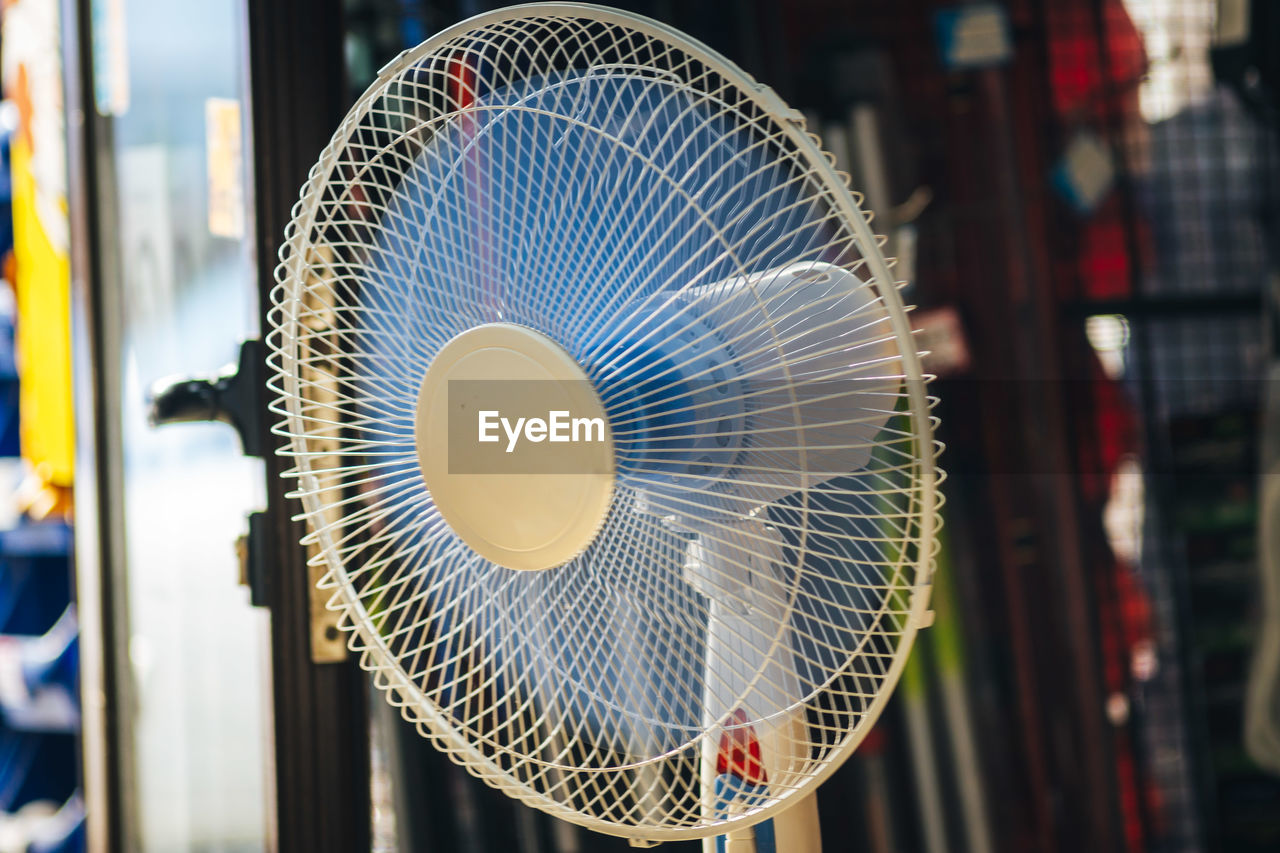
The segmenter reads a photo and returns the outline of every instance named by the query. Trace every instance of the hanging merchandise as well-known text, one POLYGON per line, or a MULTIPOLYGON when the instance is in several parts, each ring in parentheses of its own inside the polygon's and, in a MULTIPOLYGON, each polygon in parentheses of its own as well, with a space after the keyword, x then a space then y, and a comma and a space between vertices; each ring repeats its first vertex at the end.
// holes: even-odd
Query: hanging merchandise
POLYGON ((943 64, 950 70, 978 69, 1006 64, 1010 60, 1013 50, 1013 41, 1007 12, 1003 6, 995 3, 967 4, 934 12, 934 28, 943 64))
POLYGON ((1052 175, 1053 186, 1066 201, 1079 213, 1085 215, 1092 213, 1100 204, 1112 187, 1115 177, 1115 168, 1111 152, 1097 134, 1082 130, 1073 136, 1052 175))
POLYGON ((64 519, 70 515, 74 435, 70 357, 70 285, 66 147, 63 108, 58 0, 16 0, 4 4, 0 19, 3 94, 17 107, 8 149, 11 172, 13 252, 4 268, 7 282, 0 315, 0 394, 17 400, 16 442, 7 429, 0 433, 0 453, 21 454, 29 472, 21 483, 18 465, 0 468, 0 601, 0 845, 3 849, 75 853, 84 849, 84 809, 77 787, 79 710, 78 677, 78 627, 71 599, 71 531, 64 519))
POLYGON ((17 366, 20 378, 21 449, 40 483, 29 503, 36 513, 61 515, 69 511, 69 490, 73 477, 73 433, 70 358, 70 312, 69 230, 58 1, 54 0, 16 0, 5 5, 3 17, 3 82, 5 94, 18 105, 18 125, 12 144, 14 244, 14 287, 17 307, 16 332, 17 366))
POLYGON ((0 849, 64 851, 83 851, 83 808, 77 788, 77 746, 80 721, 78 683, 78 627, 74 606, 68 604, 71 594, 71 530, 64 522, 49 521, 0 530, 0 849))

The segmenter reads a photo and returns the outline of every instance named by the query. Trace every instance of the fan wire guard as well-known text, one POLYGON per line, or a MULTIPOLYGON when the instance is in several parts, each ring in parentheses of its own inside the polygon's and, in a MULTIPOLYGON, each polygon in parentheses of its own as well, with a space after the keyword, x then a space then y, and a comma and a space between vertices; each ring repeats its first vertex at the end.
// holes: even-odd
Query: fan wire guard
MULTIPOLYGON (((579 5, 538 5, 487 13, 448 30, 392 61, 352 109, 308 176, 281 250, 269 332, 272 402, 308 530, 304 542, 365 670, 421 734, 480 779, 547 813, 602 832, 655 841, 703 837, 771 816, 833 772, 872 727, 900 673, 918 627, 925 624, 940 502, 933 417, 905 309, 865 212, 797 113, 726 60, 662 24, 611 10, 579 5), (861 407, 839 397, 819 424, 800 403, 778 414, 795 437, 765 452, 737 421, 738 454, 710 472, 694 465, 645 481, 643 463, 621 458, 613 505, 593 543, 570 563, 541 572, 511 572, 472 553, 445 525, 417 468, 413 431, 415 394, 434 353, 461 330, 498 321, 530 326, 558 341, 600 382, 635 368, 636 340, 685 340, 665 352, 666 364, 695 365, 709 327, 733 360, 769 364, 798 401, 811 365, 836 355, 861 407), (778 731, 788 760, 774 763, 765 791, 731 814, 709 805, 704 776, 726 732, 778 731), (763 294, 784 268, 798 278, 828 266, 852 275, 855 286, 799 307, 783 293, 756 299, 754 313, 705 310, 730 286, 763 294), (734 565, 767 550, 777 567, 768 579, 720 593, 689 569, 695 539, 719 548, 734 565), (708 644, 716 607, 756 620, 771 643, 708 644), (827 450, 860 458, 859 471, 813 470, 827 450), (812 446, 810 429, 846 431, 848 447, 812 446), (717 671, 747 671, 743 690, 708 684, 717 671), (789 645, 782 677, 760 667, 789 645), (845 346, 837 330, 858 331, 845 346)), ((609 415, 624 438, 636 404, 618 399, 609 415)))

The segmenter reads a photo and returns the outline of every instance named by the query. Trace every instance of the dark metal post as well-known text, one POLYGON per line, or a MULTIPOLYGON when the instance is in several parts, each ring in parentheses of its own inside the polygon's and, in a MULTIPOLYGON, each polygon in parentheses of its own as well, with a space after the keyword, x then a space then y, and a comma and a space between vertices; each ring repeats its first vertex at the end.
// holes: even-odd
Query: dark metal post
MULTIPOLYGON (((301 525, 291 520, 294 509, 285 498, 286 487, 279 475, 287 463, 270 452, 280 441, 267 433, 270 419, 264 419, 262 442, 265 447, 268 511, 264 521, 267 591, 270 608, 276 753, 277 827, 280 853, 346 853, 370 849, 369 747, 364 678, 354 661, 313 664, 311 650, 310 576, 300 544, 301 525)), ((337 0, 275 0, 247 3, 257 264, 262 324, 264 331, 276 257, 291 210, 309 170, 347 109, 344 75, 341 3, 337 0)))

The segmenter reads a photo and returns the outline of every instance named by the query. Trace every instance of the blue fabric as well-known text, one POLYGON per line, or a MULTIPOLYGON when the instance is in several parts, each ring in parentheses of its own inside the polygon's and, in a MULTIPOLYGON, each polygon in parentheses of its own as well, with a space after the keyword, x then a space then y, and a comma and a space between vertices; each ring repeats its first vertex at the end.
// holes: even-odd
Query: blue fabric
MULTIPOLYGON (((729 818, 729 806, 739 801, 748 807, 766 802, 769 797, 767 785, 753 785, 738 777, 731 774, 722 774, 717 776, 714 785, 715 807, 715 817, 721 820, 729 818)), ((768 819, 758 824, 753 828, 755 836, 756 853, 776 853, 776 837, 773 819, 768 819)), ((726 837, 722 835, 716 838, 717 853, 724 853, 726 846, 726 837)))

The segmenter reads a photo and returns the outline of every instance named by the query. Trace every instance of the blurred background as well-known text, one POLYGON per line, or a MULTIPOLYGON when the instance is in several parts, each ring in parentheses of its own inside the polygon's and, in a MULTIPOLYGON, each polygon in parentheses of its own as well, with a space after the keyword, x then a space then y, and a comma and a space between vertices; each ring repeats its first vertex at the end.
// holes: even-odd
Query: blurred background
MULTIPOLYGON (((878 216, 937 384, 948 480, 944 546, 933 592, 937 613, 873 735, 819 792, 823 836, 830 851, 1280 851, 1280 396, 1276 392, 1280 233, 1280 9, 1264 0, 1016 0, 964 3, 923 0, 655 0, 615 4, 674 25, 726 55, 799 109, 878 216)), ((148 388, 170 376, 207 375, 238 362, 245 388, 261 389, 259 333, 277 247, 304 175, 349 107, 389 58, 458 20, 501 4, 420 0, 5 0, 0 6, 0 257, 0 851, 607 851, 627 846, 515 805, 436 754, 367 687, 316 594, 279 480, 260 389, 217 423, 157 429, 148 424, 148 388)))

